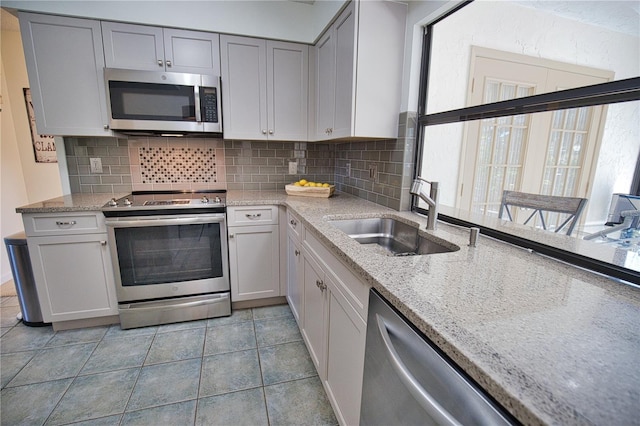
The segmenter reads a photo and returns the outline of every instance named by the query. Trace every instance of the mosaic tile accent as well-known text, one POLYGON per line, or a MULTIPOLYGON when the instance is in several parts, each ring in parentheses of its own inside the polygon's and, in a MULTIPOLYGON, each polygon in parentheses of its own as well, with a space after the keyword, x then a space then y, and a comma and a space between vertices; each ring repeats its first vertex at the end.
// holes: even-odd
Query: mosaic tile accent
POLYGON ((140 166, 143 184, 165 184, 188 183, 206 183, 217 182, 216 161, 215 148, 168 147, 139 147, 140 166))

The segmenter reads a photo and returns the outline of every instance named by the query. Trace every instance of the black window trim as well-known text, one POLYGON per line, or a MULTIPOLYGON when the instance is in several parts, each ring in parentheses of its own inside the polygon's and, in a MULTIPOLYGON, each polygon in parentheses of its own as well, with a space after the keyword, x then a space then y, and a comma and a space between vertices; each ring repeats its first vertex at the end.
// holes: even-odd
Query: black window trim
MULTIPOLYGON (((612 81, 595 85, 530 96, 526 97, 428 114, 426 113, 432 39, 434 25, 466 6, 475 0, 469 0, 462 3, 425 27, 423 35, 423 40, 416 127, 416 144, 414 168, 414 177, 419 176, 424 146, 422 141, 424 130, 426 126, 541 112, 640 100, 640 77, 612 81)), ((640 282, 640 272, 520 237, 492 228, 480 226, 481 232, 484 234, 591 271, 632 283, 640 282)), ((467 227, 479 225, 464 221, 452 216, 439 214, 438 219, 450 223, 467 227)), ((640 154, 630 193, 640 191, 640 154)), ((412 196, 412 211, 422 214, 428 214, 428 210, 418 207, 418 197, 412 196)))

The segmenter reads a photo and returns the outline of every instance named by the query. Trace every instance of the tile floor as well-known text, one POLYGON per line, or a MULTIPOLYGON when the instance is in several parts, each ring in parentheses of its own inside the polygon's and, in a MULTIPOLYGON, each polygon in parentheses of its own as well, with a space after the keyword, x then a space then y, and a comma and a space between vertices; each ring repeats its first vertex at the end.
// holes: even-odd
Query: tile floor
POLYGON ((51 327, 28 327, 16 321, 15 316, 19 309, 17 297, 1 297, 0 302, 0 365, 1 381, 0 424, 9 425, 244 425, 338 424, 288 305, 238 310, 229 317, 121 331, 118 325, 54 332, 51 327))

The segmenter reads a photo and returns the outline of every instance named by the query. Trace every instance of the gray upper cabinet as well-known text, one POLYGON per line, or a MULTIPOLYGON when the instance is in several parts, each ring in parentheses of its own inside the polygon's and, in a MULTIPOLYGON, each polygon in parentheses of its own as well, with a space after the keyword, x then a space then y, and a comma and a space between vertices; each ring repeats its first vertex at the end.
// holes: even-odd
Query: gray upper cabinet
POLYGON ((314 112, 311 132, 315 140, 325 140, 349 138, 396 138, 400 108, 405 28, 407 4, 389 1, 357 1, 348 5, 314 46, 312 60, 314 112))
POLYGON ((106 109, 106 93, 103 74, 104 58, 99 21, 26 13, 20 13, 19 18, 24 51, 32 97, 37 129, 40 134, 84 136, 111 136, 112 132, 108 128, 108 117, 106 109))
POLYGON ((200 32, 112 22, 102 22, 102 32, 106 66, 110 68, 117 68, 141 70, 177 72, 220 75, 219 35, 214 33, 200 32))
POLYGON ((226 139, 301 141, 307 141, 308 103, 308 46, 300 44, 265 40, 261 39, 223 35, 220 40, 221 52, 221 65, 224 124, 224 135, 226 139))

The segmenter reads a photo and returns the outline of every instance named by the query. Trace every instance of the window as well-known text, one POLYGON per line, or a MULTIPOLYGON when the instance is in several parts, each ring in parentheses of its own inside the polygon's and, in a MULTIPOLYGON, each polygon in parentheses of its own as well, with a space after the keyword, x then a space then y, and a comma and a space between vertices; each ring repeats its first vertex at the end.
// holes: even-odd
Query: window
MULTIPOLYGON (((634 34, 621 33, 617 28, 596 30, 593 24, 550 15, 548 11, 528 7, 532 5, 543 7, 555 2, 471 2, 427 27, 424 40, 426 45, 419 111, 419 142, 418 175, 441 183, 440 204, 469 212, 497 214, 503 189, 513 189, 540 194, 581 196, 590 199, 581 226, 583 234, 605 223, 613 193, 631 193, 640 147, 639 101, 640 97, 640 46, 637 27, 634 34), (496 52, 498 65, 492 57, 485 52, 496 52)), ((612 5, 625 2, 592 2, 597 13, 598 4, 612 5)), ((561 251, 572 260, 577 254, 551 248, 554 253, 561 251)), ((560 2, 567 9, 570 2, 560 2)), ((529 246, 538 242, 525 241, 529 246)), ((508 231, 497 229, 500 235, 508 231)), ((417 209, 425 207, 418 202, 417 209)))

